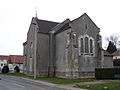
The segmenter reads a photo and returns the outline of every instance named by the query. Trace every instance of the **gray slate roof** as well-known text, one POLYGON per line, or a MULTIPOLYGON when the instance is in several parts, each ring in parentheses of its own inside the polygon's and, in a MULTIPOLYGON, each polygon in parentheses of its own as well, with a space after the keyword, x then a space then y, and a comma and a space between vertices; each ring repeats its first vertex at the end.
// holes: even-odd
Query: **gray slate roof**
POLYGON ((71 27, 69 26, 71 25, 69 25, 71 21, 68 19, 67 19, 61 23, 57 25, 53 28, 52 27, 52 32, 53 30, 56 34, 61 32, 71 27))
POLYGON ((44 20, 36 19, 39 29, 39 32, 43 33, 47 33, 54 27, 58 24, 60 23, 49 21, 44 20))

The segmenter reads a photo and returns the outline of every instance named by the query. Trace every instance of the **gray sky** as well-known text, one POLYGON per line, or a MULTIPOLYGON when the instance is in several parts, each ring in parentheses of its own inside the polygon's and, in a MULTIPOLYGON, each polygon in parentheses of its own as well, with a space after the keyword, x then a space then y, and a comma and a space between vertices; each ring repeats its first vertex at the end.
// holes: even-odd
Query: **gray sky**
MULTIPOLYGON (((120 0, 1 0, 0 5, 0 53, 1 55, 18 54, 23 54, 23 47, 22 43, 26 41, 27 33, 32 17, 36 16, 35 15, 36 9, 37 6, 37 15, 39 19, 48 20, 52 21, 61 22, 67 18, 68 18, 71 20, 72 20, 79 17, 80 16, 85 13, 87 13, 100 29, 101 30, 101 34, 103 37, 103 44, 104 42, 104 37, 107 36, 112 35, 110 34, 116 33, 120 34, 119 31, 120 33, 120 0)), ((102 46, 105 47, 105 44, 102 46)))

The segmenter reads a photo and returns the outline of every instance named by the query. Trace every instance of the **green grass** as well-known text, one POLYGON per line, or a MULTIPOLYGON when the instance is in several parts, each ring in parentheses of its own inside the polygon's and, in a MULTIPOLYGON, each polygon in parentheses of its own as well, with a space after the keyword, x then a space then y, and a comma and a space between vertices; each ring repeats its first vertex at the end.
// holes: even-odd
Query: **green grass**
MULTIPOLYGON (((60 78, 56 78, 42 77, 37 77, 36 81, 37 80, 40 80, 49 82, 57 84, 70 84, 84 82, 91 82, 95 80, 96 79, 70 79, 60 78)), ((27 78, 34 78, 32 76, 28 76, 22 73, 1 73, 2 75, 6 75, 17 76, 27 78)))
MULTIPOLYGON (((104 90, 103 87, 108 87, 109 89, 110 90, 120 90, 120 82, 115 82, 105 81, 107 82, 103 84, 99 84, 85 85, 80 85, 76 84, 74 87, 87 89, 92 90, 104 90)), ((36 81, 37 80, 40 80, 49 82, 57 84, 70 84, 84 82, 91 82, 95 80, 96 79, 72 79, 58 78, 49 78, 45 77, 47 78, 43 77, 37 77, 36 81)), ((34 78, 32 76, 28 76, 22 73, 0 73, 2 75, 6 75, 17 76, 27 78, 34 78)))
POLYGON ((58 78, 51 78, 39 77, 41 78, 37 78, 37 80, 41 80, 53 83, 58 84, 70 84, 84 82, 91 82, 95 80, 93 79, 72 79, 58 78))
POLYGON ((101 84, 87 85, 77 85, 74 87, 87 89, 92 90, 106 90, 104 89, 102 88, 107 87, 109 88, 107 90, 120 90, 120 82, 109 82, 107 83, 101 84))

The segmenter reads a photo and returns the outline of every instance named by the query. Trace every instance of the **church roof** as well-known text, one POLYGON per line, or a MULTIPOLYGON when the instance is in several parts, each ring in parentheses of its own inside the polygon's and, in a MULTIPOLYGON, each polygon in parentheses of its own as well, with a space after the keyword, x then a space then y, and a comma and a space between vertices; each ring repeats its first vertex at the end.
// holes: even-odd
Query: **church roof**
POLYGON ((97 26, 85 12, 84 14, 77 18, 72 21, 71 21, 68 19, 67 19, 60 23, 46 20, 43 20, 36 18, 35 19, 39 28, 39 33, 42 33, 47 34, 51 31, 52 31, 56 34, 61 32, 71 27, 70 24, 71 23, 79 19, 87 18, 98 28, 97 26))
POLYGON ((53 30, 56 34, 61 32, 71 27, 69 26, 71 25, 69 25, 71 21, 68 19, 66 19, 66 20, 61 23, 60 23, 54 27, 52 28, 52 32, 53 30))
POLYGON ((44 20, 36 19, 36 23, 37 22, 39 28, 39 32, 43 33, 47 33, 54 27, 58 24, 60 23, 44 20))

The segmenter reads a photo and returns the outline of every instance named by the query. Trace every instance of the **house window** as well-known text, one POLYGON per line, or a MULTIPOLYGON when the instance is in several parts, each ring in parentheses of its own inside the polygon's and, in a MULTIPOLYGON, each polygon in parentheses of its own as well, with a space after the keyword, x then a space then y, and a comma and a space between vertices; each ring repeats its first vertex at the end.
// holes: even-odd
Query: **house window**
POLYGON ((93 57, 94 53, 94 39, 93 38, 88 36, 89 35, 84 35, 86 36, 80 36, 79 39, 79 46, 78 44, 79 48, 79 55, 92 55, 93 57))

